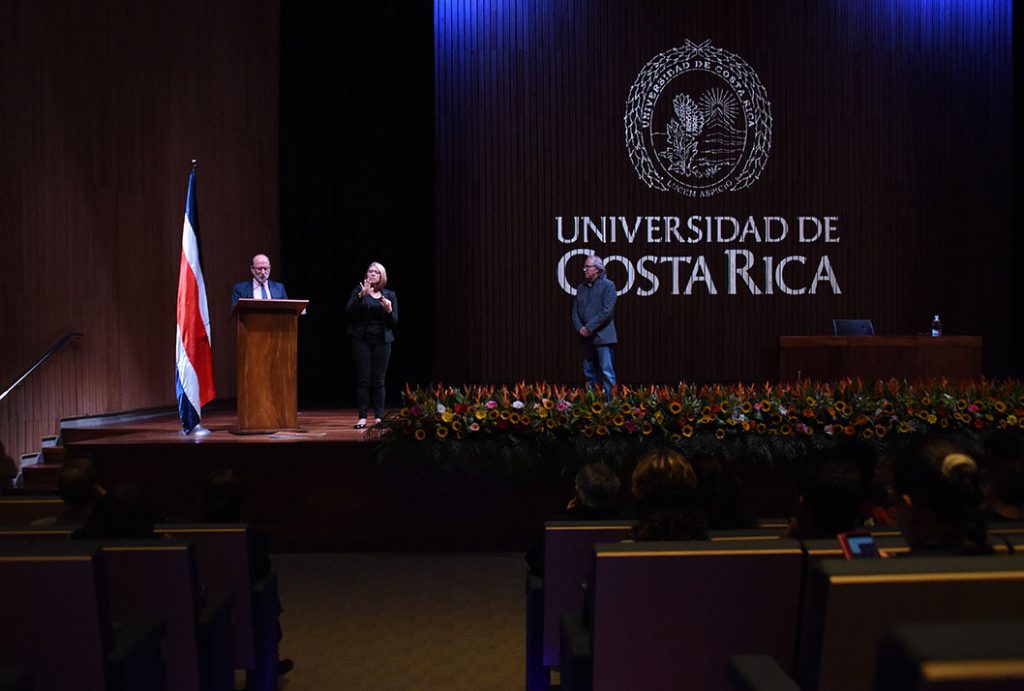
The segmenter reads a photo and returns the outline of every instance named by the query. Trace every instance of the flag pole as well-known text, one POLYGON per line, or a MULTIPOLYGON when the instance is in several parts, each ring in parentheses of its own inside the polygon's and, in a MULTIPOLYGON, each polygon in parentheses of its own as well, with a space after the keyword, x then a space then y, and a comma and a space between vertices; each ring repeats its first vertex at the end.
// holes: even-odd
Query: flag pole
POLYGON ((202 407, 214 398, 210 320, 203 274, 196 190, 198 159, 191 159, 191 169, 189 173, 182 236, 182 248, 180 256, 176 313, 176 354, 175 387, 183 435, 203 436, 210 431, 200 425, 202 407))

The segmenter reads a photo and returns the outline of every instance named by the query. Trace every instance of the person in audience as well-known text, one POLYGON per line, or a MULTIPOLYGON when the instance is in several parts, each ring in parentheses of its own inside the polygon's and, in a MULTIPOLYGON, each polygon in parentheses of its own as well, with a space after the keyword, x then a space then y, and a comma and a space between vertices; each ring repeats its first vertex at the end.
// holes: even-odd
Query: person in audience
POLYGON ((721 530, 748 528, 755 526, 755 521, 746 508, 742 491, 742 484, 738 475, 718 451, 694 456, 689 459, 698 479, 698 504, 708 521, 710 529, 721 530))
MULTIPOLYGON (((245 490, 240 480, 231 469, 212 472, 207 478, 200 490, 200 521, 206 523, 243 523, 243 508, 246 502, 245 490)), ((252 524, 249 529, 253 539, 252 551, 253 561, 253 580, 257 581, 265 577, 272 570, 269 555, 269 537, 264 529, 252 524)))
POLYGON ((148 539, 155 538, 154 527, 154 510, 152 505, 143 495, 139 486, 132 484, 117 485, 109 491, 97 497, 89 514, 82 526, 72 533, 72 538, 81 539, 148 539))
POLYGON ((106 492, 97 482, 96 470, 91 461, 85 458, 74 458, 68 460, 63 464, 58 478, 57 491, 65 506, 59 515, 35 520, 32 525, 42 526, 51 525, 81 525, 88 517, 97 499, 106 492))
POLYGON ((866 502, 864 476, 854 461, 840 450, 828 450, 808 455, 800 464, 797 475, 798 498, 787 536, 799 539, 832 538, 841 533, 863 527, 862 508, 866 502))
MULTIPOLYGON (((627 519, 631 514, 622 506, 620 490, 621 482, 616 472, 606 463, 598 462, 585 465, 577 473, 574 480, 574 494, 567 504, 564 511, 547 520, 604 520, 627 519)), ((543 534, 529 545, 525 557, 531 574, 542 576, 544 569, 544 553, 543 534)))
POLYGON ((893 456, 891 450, 880 453, 872 449, 874 457, 873 471, 869 481, 867 475, 867 468, 861 468, 864 473, 866 502, 860 511, 864 527, 869 529, 884 526, 896 526, 895 514, 896 496, 893 488, 892 475, 893 456))
MULTIPOLYGON (((231 469, 212 472, 207 478, 200 490, 200 513, 202 522, 211 523, 243 523, 243 508, 246 502, 246 494, 241 481, 231 469)), ((271 572, 271 563, 269 553, 269 536, 262 528, 250 524, 252 568, 252 576, 254 583, 264 578, 271 572)), ((281 676, 291 671, 294 667, 294 661, 289 658, 278 659, 278 672, 281 676)), ((284 637, 278 620, 278 640, 284 637)), ((284 610, 278 601, 277 606, 278 615, 284 610)))
POLYGON ((1022 459, 1022 440, 1019 434, 1005 430, 998 430, 990 435, 986 442, 986 455, 980 471, 983 492, 986 498, 989 521, 1024 521, 1024 459, 1022 459))
POLYGON ((0 443, 0 486, 6 485, 10 485, 17 476, 19 472, 19 466, 17 462, 7 454, 2 443, 0 443))
POLYGON ((692 466, 680 452, 671 448, 663 448, 649 452, 640 459, 632 475, 631 488, 638 522, 633 531, 632 537, 638 541, 707 539, 707 521, 698 507, 697 491, 698 485, 697 476, 692 466))
POLYGON ((898 498, 896 513, 898 525, 913 554, 986 554, 992 551, 987 544, 987 517, 985 499, 980 483, 978 463, 964 449, 949 439, 939 436, 927 436, 913 441, 895 455, 893 467, 893 482, 898 498))
POLYGON ((620 480, 616 472, 604 462, 598 462, 583 466, 575 476, 574 485, 575 494, 566 507, 567 517, 580 520, 591 520, 612 519, 622 517, 623 513, 620 498, 620 480))

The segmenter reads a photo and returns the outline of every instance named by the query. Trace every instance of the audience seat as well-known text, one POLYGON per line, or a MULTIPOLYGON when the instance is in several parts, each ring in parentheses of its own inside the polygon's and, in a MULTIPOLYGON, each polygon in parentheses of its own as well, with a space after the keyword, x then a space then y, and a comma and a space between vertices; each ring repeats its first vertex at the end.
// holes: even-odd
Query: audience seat
POLYGON ((198 577, 193 542, 181 540, 154 539, 147 540, 83 541, 78 543, 102 549, 106 568, 107 593, 110 599, 112 616, 116 619, 145 615, 161 617, 166 625, 167 691, 231 691, 234 687, 230 595, 203 589, 198 577))
POLYGON ((550 521, 545 523, 544 539, 543 622, 543 666, 556 667, 560 664, 559 649, 559 619, 566 610, 581 607, 582 592, 581 585, 588 574, 593 555, 593 547, 596 543, 620 540, 628 537, 635 522, 627 520, 611 521, 550 521))
POLYGON ((999 521, 997 522, 991 522, 988 527, 988 534, 991 536, 1007 537, 1014 536, 1024 536, 1024 521, 999 521))
POLYGON ((16 497, 0 497, 0 525, 11 525, 28 524, 38 519, 58 516, 64 508, 64 504, 59 498, 51 496, 18 496, 16 497))
POLYGON ((1003 616, 1024 617, 1024 557, 996 555, 972 557, 903 557, 852 561, 824 559, 817 563, 806 586, 808 592, 802 617, 798 667, 798 682, 805 691, 817 689, 840 691, 872 688, 874 652, 884 632, 895 623, 989 618, 1003 616))
MULTIPOLYGON (((595 543, 627 539, 635 522, 629 520, 595 521, 547 521, 544 534, 545 566, 543 579, 527 577, 527 677, 529 690, 545 688, 550 668, 559 666, 559 622, 563 612, 581 607, 582 594, 581 585, 589 571, 595 543), (538 636, 543 644, 536 643, 538 636)), ((714 541, 759 540, 777 540, 785 531, 787 524, 777 522, 769 525, 743 529, 710 531, 709 538, 714 541)))
POLYGON ((952 691, 956 689, 970 689, 974 691, 1018 691, 1024 688, 1024 619, 971 621, 931 624, 904 624, 893 627, 879 644, 875 669, 875 691, 901 691, 908 688, 923 691, 952 691))
POLYGON ((766 652, 787 668, 794 658, 798 602, 803 554, 797 540, 781 539, 716 542, 702 541, 598 544, 594 547, 593 610, 589 631, 570 615, 563 619, 562 679, 564 688, 586 688, 588 666, 582 655, 591 653, 592 688, 598 691, 637 688, 639 670, 644 670, 644 688, 649 690, 690 688, 710 690, 729 688, 728 661, 730 654, 766 652))
POLYGON ((233 602, 232 613, 232 625, 234 637, 234 667, 247 672, 249 691, 274 691, 278 688, 279 620, 280 616, 276 574, 270 573, 258 580, 255 571, 255 559, 267 559, 266 553, 258 556, 254 553, 256 535, 251 525, 242 523, 232 524, 198 523, 194 524, 161 524, 155 527, 158 532, 175 538, 192 540, 195 546, 199 576, 206 588, 231 594, 233 602))
MULTIPOLYGON (((9 541, 5 543, 0 558, 0 592, 5 593, 0 620, 0 650, 29 671, 36 691, 132 691, 140 689, 164 690, 165 669, 161 649, 164 627, 159 619, 151 616, 121 617, 116 628, 112 623, 116 617, 110 612, 105 581, 106 558, 96 545, 53 541, 34 543, 9 541)), ((24 673, 7 667, 13 689, 24 683, 24 673)))

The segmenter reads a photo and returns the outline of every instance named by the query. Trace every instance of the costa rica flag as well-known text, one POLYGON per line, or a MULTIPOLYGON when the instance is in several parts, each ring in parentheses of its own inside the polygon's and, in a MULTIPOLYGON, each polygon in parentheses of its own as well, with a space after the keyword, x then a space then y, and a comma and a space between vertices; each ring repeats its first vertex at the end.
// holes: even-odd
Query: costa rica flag
POLYGON ((201 419, 201 408, 215 397, 212 367, 212 356, 210 332, 210 321, 201 261, 196 193, 197 162, 193 161, 188 183, 177 293, 176 365, 175 384, 179 414, 184 432, 189 435, 198 426, 201 419))

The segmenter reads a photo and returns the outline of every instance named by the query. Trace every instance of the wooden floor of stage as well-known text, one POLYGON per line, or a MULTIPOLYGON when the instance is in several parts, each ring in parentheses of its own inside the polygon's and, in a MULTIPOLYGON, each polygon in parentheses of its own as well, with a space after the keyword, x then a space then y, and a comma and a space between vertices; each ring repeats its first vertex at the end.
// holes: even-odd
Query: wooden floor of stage
POLYGON ((99 422, 63 429, 65 442, 83 448, 93 444, 232 444, 318 442, 352 442, 375 441, 376 435, 371 428, 361 430, 353 428, 359 418, 357 409, 305 410, 298 412, 298 430, 283 430, 275 433, 239 434, 237 413, 233 410, 221 410, 205 413, 200 425, 210 433, 185 435, 176 412, 140 419, 117 422, 99 422))

